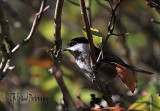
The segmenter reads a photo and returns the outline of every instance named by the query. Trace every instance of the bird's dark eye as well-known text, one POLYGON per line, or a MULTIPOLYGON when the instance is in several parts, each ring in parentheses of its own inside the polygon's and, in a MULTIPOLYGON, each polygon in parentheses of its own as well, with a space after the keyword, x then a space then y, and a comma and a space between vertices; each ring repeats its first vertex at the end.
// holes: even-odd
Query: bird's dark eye
POLYGON ((78 44, 74 41, 70 42, 69 46, 70 44, 70 47, 76 45, 74 44, 78 44))

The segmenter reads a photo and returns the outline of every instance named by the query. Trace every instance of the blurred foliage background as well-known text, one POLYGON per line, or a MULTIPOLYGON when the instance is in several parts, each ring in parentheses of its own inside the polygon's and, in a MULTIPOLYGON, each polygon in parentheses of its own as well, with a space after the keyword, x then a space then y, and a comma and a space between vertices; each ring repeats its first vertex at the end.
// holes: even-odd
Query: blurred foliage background
MULTIPOLYGON (((47 71, 52 66, 52 61, 47 52, 47 50, 53 47, 54 33, 54 11, 56 3, 56 0, 48 0, 47 3, 50 7, 44 14, 32 40, 20 50, 12 57, 11 65, 16 66, 12 71, 8 72, 4 79, 0 81, 0 106, 6 106, 6 110, 9 111, 15 110, 16 111, 26 111, 30 110, 39 111, 55 111, 59 107, 61 107, 62 101, 62 96, 54 76, 47 71), (30 94, 44 97, 44 96, 48 98, 47 106, 45 103, 29 102, 19 102, 7 101, 6 96, 7 91, 10 94, 14 92, 24 95, 30 94)), ((136 91, 133 95, 124 84, 117 77, 111 84, 111 88, 114 100, 123 108, 127 108, 139 98, 147 94, 152 94, 159 95, 160 89, 160 25, 153 23, 150 19, 160 20, 159 12, 146 5, 145 0, 124 0, 117 11, 118 19, 116 25, 115 33, 129 33, 129 35, 125 37, 121 37, 113 36, 109 38, 108 44, 106 50, 118 56, 128 63, 139 68, 154 72, 154 75, 149 76, 144 74, 135 73, 138 83, 136 91)), ((9 20, 10 35, 15 45, 18 43, 28 35, 35 13, 38 12, 40 6, 41 0, 4 0, 0 2, 0 6, 4 14, 5 19, 9 20)), ((63 60, 61 65, 61 69, 63 72, 63 78, 73 100, 80 106, 77 96, 80 96, 83 102, 89 106, 91 99, 91 94, 95 94, 97 98, 102 96, 97 90, 83 75, 75 63, 74 58, 70 54, 65 52, 63 55, 63 60)), ((62 24, 61 35, 63 42, 63 48, 65 48, 69 40, 76 37, 82 36, 82 32, 83 26, 81 16, 80 7, 72 4, 68 0, 64 0, 64 3, 62 15, 62 24)), ((92 27, 102 33, 104 37, 107 33, 107 27, 110 15, 110 12, 100 5, 98 4, 97 0, 91 0, 91 7, 92 27)), ((106 6, 109 6, 105 0, 100 0, 98 1, 106 6)), ((78 0, 74 0, 74 2, 79 3, 78 0)))

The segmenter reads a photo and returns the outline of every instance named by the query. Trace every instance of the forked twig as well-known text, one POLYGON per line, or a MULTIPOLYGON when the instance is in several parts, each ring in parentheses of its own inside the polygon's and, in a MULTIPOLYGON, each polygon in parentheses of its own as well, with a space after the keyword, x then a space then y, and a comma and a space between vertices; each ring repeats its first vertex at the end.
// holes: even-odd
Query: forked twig
POLYGON ((14 54, 21 48, 31 40, 35 31, 35 30, 38 25, 40 21, 44 11, 46 11, 49 7, 46 8, 45 6, 46 2, 46 0, 43 0, 41 4, 41 6, 39 12, 35 14, 35 17, 33 22, 32 27, 28 36, 18 44, 10 51, 9 56, 10 57, 6 56, 5 60, 4 58, 5 61, 2 60, 0 70, 0 75, 1 79, 3 78, 5 73, 6 73, 5 71, 10 68, 9 63, 10 63, 10 59, 12 56, 14 54))
MULTIPOLYGON (((29 35, 23 40, 13 48, 11 52, 12 54, 19 50, 20 48, 29 42, 32 38, 36 28, 38 25, 41 19, 43 13, 46 9, 45 4, 46 4, 46 0, 43 0, 41 4, 41 6, 39 12, 35 14, 35 17, 30 31, 29 35)), ((48 5, 47 8, 49 8, 48 5)))
POLYGON ((108 32, 106 36, 103 40, 102 42, 102 46, 101 51, 96 61, 97 61, 98 64, 99 61, 101 57, 103 60, 103 51, 106 44, 108 40, 111 35, 120 36, 125 36, 129 34, 130 33, 118 34, 113 33, 116 21, 116 20, 118 16, 117 14, 116 16, 116 11, 120 4, 123 0, 118 0, 118 2, 115 7, 114 9, 109 1, 108 1, 111 6, 111 11, 112 11, 108 25, 108 32))

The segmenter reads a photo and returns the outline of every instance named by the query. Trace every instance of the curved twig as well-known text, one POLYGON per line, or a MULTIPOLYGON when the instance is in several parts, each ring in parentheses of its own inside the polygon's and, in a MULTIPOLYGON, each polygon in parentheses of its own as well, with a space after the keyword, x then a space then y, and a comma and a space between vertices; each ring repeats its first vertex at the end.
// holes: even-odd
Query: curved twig
POLYGON ((14 54, 21 48, 31 40, 35 31, 35 30, 39 23, 43 14, 43 13, 46 9, 45 4, 46 4, 46 0, 43 0, 41 4, 41 6, 39 12, 35 14, 35 17, 33 22, 32 27, 29 34, 26 38, 26 39, 23 40, 12 49, 9 54, 9 58, 7 55, 7 57, 3 62, 2 60, 1 64, 2 68, 1 66, 0 71, 1 73, 0 72, 1 80, 4 76, 4 73, 7 73, 5 72, 4 71, 5 68, 5 71, 10 68, 9 64, 11 56, 14 54))
POLYGON ((79 0, 80 4, 82 17, 84 25, 86 29, 88 39, 89 43, 89 46, 91 57, 93 64, 92 69, 93 67, 94 73, 93 77, 95 77, 95 82, 96 84, 100 89, 104 96, 104 98, 108 104, 110 106, 114 106, 113 100, 112 99, 107 93, 101 82, 100 78, 98 74, 97 68, 95 64, 96 64, 96 58, 94 48, 92 34, 90 28, 89 22, 87 16, 85 4, 84 0, 79 0))
POLYGON ((33 22, 32 27, 28 36, 13 48, 11 52, 12 54, 19 50, 20 48, 29 42, 32 38, 36 28, 37 27, 39 23, 43 13, 46 9, 45 4, 46 4, 46 0, 43 0, 41 4, 41 6, 39 12, 35 14, 35 17, 33 22))

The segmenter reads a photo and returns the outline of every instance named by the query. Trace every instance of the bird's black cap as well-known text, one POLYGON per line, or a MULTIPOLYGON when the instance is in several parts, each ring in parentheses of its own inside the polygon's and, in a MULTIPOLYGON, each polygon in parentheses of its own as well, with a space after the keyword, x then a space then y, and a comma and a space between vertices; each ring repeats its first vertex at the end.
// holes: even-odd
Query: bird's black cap
POLYGON ((63 49, 63 51, 67 51, 69 46, 70 47, 71 47, 77 44, 84 43, 88 44, 88 40, 84 37, 77 37, 72 39, 71 39, 67 46, 67 48, 63 49))
POLYGON ((88 43, 88 40, 84 37, 76 37, 78 38, 74 38, 70 41, 73 42, 74 41, 78 43, 88 43))
POLYGON ((70 41, 68 44, 68 47, 70 47, 77 44, 81 43, 85 43, 88 44, 88 40, 84 37, 76 37, 78 38, 74 38, 71 40, 70 41))

